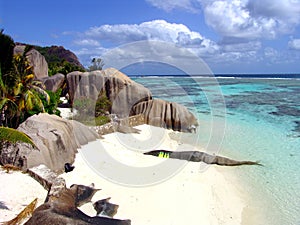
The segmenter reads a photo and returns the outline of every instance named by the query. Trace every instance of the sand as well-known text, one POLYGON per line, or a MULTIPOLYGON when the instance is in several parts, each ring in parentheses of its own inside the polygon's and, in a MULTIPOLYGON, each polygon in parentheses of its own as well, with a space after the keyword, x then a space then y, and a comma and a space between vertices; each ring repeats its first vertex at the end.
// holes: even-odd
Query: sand
POLYGON ((27 174, 25 174, 20 171, 11 171, 8 173, 4 170, 0 168, 0 182, 1 186, 0 193, 0 222, 8 221, 14 218, 29 204, 36 198, 38 198, 37 205, 42 205, 47 195, 47 191, 36 181, 27 174))
MULTIPOLYGON (((111 197, 111 202, 120 206, 115 218, 126 219, 131 219, 133 225, 181 225, 185 224, 192 225, 231 224, 241 224, 243 211, 247 204, 244 200, 242 189, 227 173, 235 168, 212 166, 207 167, 203 164, 193 162, 185 163, 181 160, 161 158, 143 155, 142 152, 158 149, 174 150, 188 147, 170 138, 170 134, 175 133, 161 128, 157 128, 146 125, 136 127, 141 130, 141 134, 124 134, 116 133, 104 135, 104 139, 100 139, 83 146, 79 150, 74 163, 75 168, 72 172, 62 174, 61 177, 65 178, 68 186, 74 183, 88 185, 93 182, 96 188, 102 189, 94 195, 92 201, 79 208, 90 216, 96 216, 91 203, 104 198, 111 197)), ((0 209, 0 221, 9 220, 28 204, 37 196, 43 202, 46 192, 38 183, 27 175, 18 172, 6 173, 1 170, 0 177, 2 187, 0 193, 0 201, 10 209, 0 209)))

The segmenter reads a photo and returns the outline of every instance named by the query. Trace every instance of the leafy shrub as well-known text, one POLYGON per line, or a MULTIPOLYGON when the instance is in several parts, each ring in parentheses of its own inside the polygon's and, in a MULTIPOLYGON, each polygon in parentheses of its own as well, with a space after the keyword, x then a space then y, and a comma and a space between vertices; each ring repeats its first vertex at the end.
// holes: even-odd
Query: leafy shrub
POLYGON ((102 125, 109 122, 111 120, 110 119, 107 114, 110 111, 111 107, 111 103, 104 93, 101 93, 98 98, 97 101, 84 97, 79 98, 75 100, 74 99, 73 107, 76 111, 76 113, 73 118, 87 125, 102 125))
POLYGON ((112 105, 111 101, 108 99, 104 92, 101 92, 98 97, 97 101, 96 102, 95 111, 95 115, 96 117, 101 115, 105 115, 106 113, 111 111, 111 107, 112 105))

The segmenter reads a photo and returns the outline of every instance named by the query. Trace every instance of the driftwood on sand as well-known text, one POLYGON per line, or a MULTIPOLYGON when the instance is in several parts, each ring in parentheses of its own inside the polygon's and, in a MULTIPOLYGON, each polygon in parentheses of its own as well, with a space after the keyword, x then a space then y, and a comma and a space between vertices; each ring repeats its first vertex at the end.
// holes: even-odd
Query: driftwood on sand
POLYGON ((211 155, 204 152, 196 151, 180 151, 176 152, 174 151, 160 150, 154 150, 152 151, 143 153, 146 155, 149 155, 166 158, 171 158, 190 161, 195 162, 203 162, 209 164, 215 164, 223 166, 231 166, 250 165, 262 165, 258 162, 248 161, 238 161, 224 157, 221 156, 211 155))
POLYGON ((37 198, 36 198, 19 213, 16 217, 9 221, 0 223, 0 225, 15 225, 22 224, 23 221, 32 215, 32 214, 35 209, 37 202, 37 198))

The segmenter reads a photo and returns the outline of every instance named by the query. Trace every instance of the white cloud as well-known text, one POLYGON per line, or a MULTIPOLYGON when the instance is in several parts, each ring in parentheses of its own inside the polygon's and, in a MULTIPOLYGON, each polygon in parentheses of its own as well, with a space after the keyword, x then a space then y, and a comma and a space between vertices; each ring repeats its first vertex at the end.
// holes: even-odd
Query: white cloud
POLYGON ((169 42, 156 41, 152 40, 132 42, 107 51, 102 57, 107 67, 113 67, 119 69, 132 65, 136 63, 151 62, 157 62, 173 66, 184 71, 188 74, 209 74, 210 70, 204 61, 187 48, 183 48, 173 43, 169 42))
POLYGON ((283 56, 281 56, 280 52, 279 52, 275 49, 270 47, 266 47, 264 50, 264 57, 267 63, 268 61, 268 64, 272 64, 280 62, 286 61, 283 56))
POLYGON ((226 43, 222 44, 222 50, 225 52, 249 52, 256 51, 260 50, 262 45, 261 42, 257 41, 249 41, 251 42, 237 43, 226 43))
POLYGON ((273 48, 269 47, 266 47, 264 50, 264 55, 268 58, 276 58, 278 55, 279 54, 278 51, 273 48))
MULTIPOLYGON (((128 24, 106 25, 91 28, 82 34, 78 34, 79 39, 73 43, 80 48, 74 52, 81 58, 83 64, 89 64, 92 56, 96 56, 100 57, 102 54, 111 50, 112 46, 122 45, 130 43, 130 48, 126 48, 131 52, 122 52, 114 51, 120 56, 129 58, 141 61, 143 57, 147 55, 145 43, 142 50, 137 48, 142 46, 138 43, 141 41, 155 41, 173 44, 194 54, 195 56, 200 57, 211 63, 226 62, 237 62, 237 60, 243 60, 245 61, 259 58, 254 56, 261 48, 261 41, 248 41, 244 39, 234 38, 224 38, 219 44, 203 36, 199 33, 191 30, 186 26, 182 24, 170 23, 164 20, 154 20, 138 24, 128 24), (137 41, 137 45, 133 44, 137 41)), ((171 52, 166 49, 162 50, 166 52, 160 52, 156 53, 157 58, 160 59, 172 58, 176 52, 171 52)), ((179 57, 186 62, 186 57, 185 59, 182 53, 179 57)))
POLYGON ((98 41, 91 39, 81 39, 83 40, 78 40, 74 41, 74 44, 78 45, 87 46, 100 46, 100 43, 98 41))
POLYGON ((169 42, 177 45, 180 47, 196 49, 198 54, 203 55, 212 54, 218 51, 218 46, 215 42, 204 37, 199 33, 191 30, 186 26, 182 24, 170 23, 164 20, 154 20, 152 21, 144 22, 140 24, 126 24, 108 25, 104 25, 97 27, 93 27, 88 30, 83 34, 79 35, 80 39, 75 41, 74 44, 79 46, 83 46, 87 48, 95 46, 107 46, 124 44, 139 41, 143 41, 147 40, 169 42))
POLYGON ((288 42, 288 47, 293 50, 300 50, 300 39, 293 39, 288 42))
POLYGON ((199 11, 199 5, 197 1, 187 0, 146 0, 147 2, 156 7, 164 10, 168 12, 173 10, 176 9, 180 9, 187 10, 187 11, 195 13, 199 11))
POLYGON ((298 0, 266 0, 262 1, 249 1, 247 5, 247 8, 253 16, 254 17, 276 18, 278 20, 282 23, 297 24, 299 23, 300 16, 299 11, 300 13, 300 1, 298 0))
POLYGON ((262 1, 254 0, 183 0, 180 4, 176 1, 166 0, 168 1, 156 0, 146 0, 151 4, 166 11, 177 9, 181 9, 195 12, 196 11, 203 11, 205 18, 207 24, 223 37, 235 37, 247 39, 256 39, 260 38, 267 39, 274 39, 279 35, 292 33, 296 26, 300 24, 300 0, 266 0, 262 1), (198 10, 200 5, 202 10, 198 10))
MULTIPOLYGON (((87 66, 90 65, 91 57, 101 57, 112 50, 115 55, 110 55, 104 64, 108 65, 108 63, 126 60, 130 62, 143 62, 144 59, 155 59, 162 62, 177 63, 181 61, 188 66, 193 67, 189 59, 193 55, 195 57, 202 58, 208 63, 212 65, 238 65, 239 63, 248 64, 264 61, 279 62, 282 55, 277 53, 275 49, 268 48, 262 49, 262 42, 257 39, 248 39, 243 36, 234 37, 224 36, 221 41, 217 43, 201 35, 199 32, 193 31, 183 24, 169 23, 163 20, 155 20, 137 24, 105 25, 88 29, 86 32, 80 34, 76 32, 77 38, 74 43, 77 48, 72 50, 79 56, 82 63, 87 66), (147 41, 151 41, 151 45, 147 46, 147 41), (176 46, 171 49, 169 44, 176 46), (123 48, 124 44, 129 46, 123 48), (112 48, 119 45, 117 49, 112 48), (154 45, 153 41, 158 41, 154 45)), ((300 50, 300 39, 292 39, 289 43, 289 48, 300 50)), ((243 15, 236 15, 235 24, 244 24, 248 18, 247 14, 243 15)), ((231 15, 236 14, 233 9, 231 15)))
POLYGON ((154 21, 144 22, 140 24, 128 24, 108 25, 104 25, 97 27, 93 27, 84 33, 88 38, 98 39, 102 41, 107 41, 115 43, 120 44, 136 41, 147 40, 157 40, 173 42, 179 42, 184 37, 192 42, 196 40, 202 40, 203 38, 199 33, 188 30, 190 29, 183 24, 169 23, 164 20, 152 20, 154 21))
POLYGON ((278 25, 275 18, 269 18, 263 17, 257 18, 253 18, 249 11, 246 7, 246 2, 239 0, 233 1, 215 1, 205 6, 204 12, 207 24, 211 27, 221 35, 226 37, 234 37, 248 39, 254 39, 263 37, 266 38, 275 38, 276 34, 276 30, 278 25))

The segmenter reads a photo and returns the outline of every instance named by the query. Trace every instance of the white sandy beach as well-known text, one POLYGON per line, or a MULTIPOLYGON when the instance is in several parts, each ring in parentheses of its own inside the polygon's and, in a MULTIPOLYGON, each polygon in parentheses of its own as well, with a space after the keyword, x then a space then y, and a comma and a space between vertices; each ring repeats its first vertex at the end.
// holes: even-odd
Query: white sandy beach
MULTIPOLYGON (((111 202, 120 206, 115 218, 131 219, 133 225, 181 225, 185 224, 192 225, 231 224, 241 224, 243 211, 246 206, 241 190, 233 181, 230 176, 224 176, 222 171, 235 169, 235 168, 211 166, 205 171, 200 171, 200 163, 189 162, 175 174, 168 176, 168 172, 173 165, 169 168, 167 161, 172 162, 180 160, 160 158, 141 154, 143 152, 157 149, 176 150, 180 145, 169 137, 170 132, 160 128, 156 128, 146 125, 136 127, 141 130, 141 134, 124 134, 116 133, 104 135, 104 139, 100 139, 83 146, 78 153, 74 164, 75 168, 72 172, 60 175, 66 179, 67 187, 74 183, 88 185, 92 183, 101 190, 94 195, 92 202, 111 196, 111 202), (96 162, 93 169, 86 160, 94 164, 89 157, 90 153, 95 154, 94 161, 96 162), (102 149, 106 154, 99 153, 102 149), (139 177, 144 170, 144 176, 139 177)), ((34 180, 27 175, 18 172, 6 173, 1 170, 0 179, 2 186, 0 193, 0 201, 10 209, 0 209, 0 221, 5 221, 11 219, 37 196, 43 201, 47 192, 34 180)), ((90 202, 80 208, 86 213, 92 216, 97 215, 90 202)))
POLYGON ((0 168, 0 182, 1 186, 0 193, 0 224, 5 221, 9 221, 15 217, 29 204, 36 198, 38 198, 37 206, 43 204, 47 195, 47 191, 36 181, 27 174, 25 174, 20 171, 11 171, 8 173, 4 170, 0 168))

